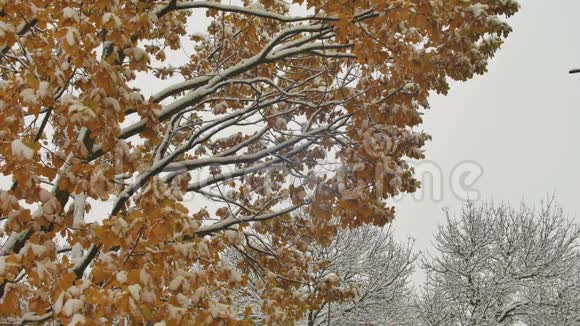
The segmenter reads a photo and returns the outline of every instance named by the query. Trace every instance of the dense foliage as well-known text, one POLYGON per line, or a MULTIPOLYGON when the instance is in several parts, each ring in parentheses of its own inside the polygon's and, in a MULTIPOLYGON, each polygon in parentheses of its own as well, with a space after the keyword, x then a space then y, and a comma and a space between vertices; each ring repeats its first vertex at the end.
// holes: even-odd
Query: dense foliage
POLYGON ((0 173, 12 179, 0 189, 0 218, 7 238, 0 252, 0 318, 9 323, 46 322, 108 324, 120 322, 182 324, 251 322, 252 308, 234 306, 231 293, 246 286, 250 274, 260 277, 263 322, 287 324, 328 302, 349 300, 356 292, 330 279, 326 286, 315 286, 316 271, 327 263, 307 254, 310 244, 330 245, 338 229, 371 224, 382 226, 392 220, 396 211, 387 200, 402 192, 412 192, 419 186, 406 159, 423 159, 422 147, 430 136, 416 130, 430 92, 447 93, 449 79, 464 80, 486 71, 486 65, 511 29, 503 20, 519 9, 514 0, 295 0, 287 2, 272 0, 226 4, 218 1, 94 0, 1 0, 0 9, 0 173), (236 250, 245 258, 233 266, 222 259, 224 250, 236 250), (189 53, 184 64, 171 60, 177 50, 189 53), (140 85, 159 85, 153 96, 139 89, 140 85), (201 34, 191 30, 200 24, 200 13, 208 18, 201 34), (303 286, 316 287, 315 295, 302 296, 303 286))

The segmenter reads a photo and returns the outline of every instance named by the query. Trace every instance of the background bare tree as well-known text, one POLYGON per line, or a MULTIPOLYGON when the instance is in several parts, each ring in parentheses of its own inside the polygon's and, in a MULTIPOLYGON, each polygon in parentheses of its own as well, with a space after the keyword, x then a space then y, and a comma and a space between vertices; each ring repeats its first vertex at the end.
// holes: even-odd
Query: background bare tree
POLYGON ((579 227, 566 219, 561 209, 550 200, 537 210, 524 206, 517 210, 506 205, 485 204, 480 206, 468 203, 458 218, 447 217, 447 223, 439 228, 435 242, 436 254, 425 256, 421 263, 427 274, 427 281, 423 288, 419 306, 423 323, 427 325, 515 325, 524 323, 531 325, 562 325, 571 323, 563 322, 577 319, 577 309, 570 308, 577 299, 573 291, 577 284, 570 286, 578 270, 578 248, 579 227))
POLYGON ((324 303, 319 310, 311 311, 308 315, 308 325, 415 325, 412 303, 412 288, 410 284, 416 258, 411 239, 406 243, 400 243, 394 238, 391 227, 382 229, 372 226, 365 226, 352 230, 339 232, 337 237, 330 247, 313 246, 313 254, 328 261, 330 265, 319 272, 319 284, 336 274, 339 278, 342 287, 352 287, 357 289, 357 295, 341 304, 329 303, 324 303))
MULTIPOLYGON (((411 240, 405 243, 399 242, 394 238, 391 227, 381 228, 373 226, 364 226, 350 230, 339 230, 335 239, 329 246, 311 244, 308 252, 311 259, 310 270, 317 276, 308 284, 303 284, 296 295, 308 296, 313 304, 298 325, 416 325, 416 317, 414 313, 411 280, 417 255, 413 249, 413 244, 411 240), (344 298, 342 303, 328 302, 324 298, 340 296, 344 298)), ((258 272, 249 277, 247 288, 236 292, 236 303, 242 307, 246 305, 259 307, 264 305, 260 296, 262 282, 258 272)), ((252 320, 260 321, 265 317, 257 309, 253 309, 252 320)), ((239 253, 230 252, 228 262, 242 259, 239 253)))

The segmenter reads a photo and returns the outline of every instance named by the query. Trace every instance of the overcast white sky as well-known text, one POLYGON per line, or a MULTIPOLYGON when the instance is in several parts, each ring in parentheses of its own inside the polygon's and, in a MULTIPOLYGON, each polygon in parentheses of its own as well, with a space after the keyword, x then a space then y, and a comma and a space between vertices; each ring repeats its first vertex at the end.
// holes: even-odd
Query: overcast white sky
MULTIPOLYGON (((401 236, 409 235, 416 238, 417 249, 429 249, 437 224, 443 221, 444 215, 441 209, 445 206, 458 213, 463 201, 454 197, 449 184, 451 171, 456 164, 468 160, 476 161, 483 169, 483 173, 475 184, 483 200, 508 201, 517 206, 522 200, 528 203, 536 203, 555 192, 558 201, 568 214, 580 222, 579 174, 580 160, 579 146, 580 102, 580 75, 568 75, 568 69, 580 66, 580 21, 580 0, 520 0, 522 10, 510 20, 514 31, 490 65, 488 73, 465 83, 456 83, 447 97, 437 96, 431 99, 432 108, 425 116, 423 128, 434 137, 427 147, 427 157, 439 166, 444 175, 442 201, 431 200, 427 183, 425 198, 419 201, 407 197, 398 205, 399 211, 395 224, 401 236)), ((429 165, 427 171, 435 171, 429 165)))

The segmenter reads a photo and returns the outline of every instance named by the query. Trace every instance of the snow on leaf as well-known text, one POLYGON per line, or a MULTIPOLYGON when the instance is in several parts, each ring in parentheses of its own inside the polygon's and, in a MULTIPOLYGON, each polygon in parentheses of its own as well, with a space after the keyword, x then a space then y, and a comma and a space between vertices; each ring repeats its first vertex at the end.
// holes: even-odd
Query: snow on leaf
POLYGON ((21 139, 14 139, 16 140, 12 141, 11 146, 12 155, 16 158, 20 160, 29 160, 33 158, 35 152, 29 147, 24 144, 21 139))
POLYGON ((4 22, 5 21, 0 21, 0 37, 4 37, 9 33, 14 33, 14 28, 10 25, 4 22))
POLYGON ((181 318, 187 311, 187 309, 181 307, 177 307, 173 305, 169 304, 167 310, 168 308, 168 317, 171 319, 177 320, 181 318))
POLYGON ((113 108, 116 113, 121 112, 121 107, 118 100, 114 98, 110 97, 107 97, 103 99, 103 101, 105 104, 106 105, 113 108))
POLYGON ((128 290, 131 296, 137 301, 141 300, 140 299, 141 286, 138 284, 133 284, 128 286, 128 290))
POLYGON ((79 314, 75 314, 71 320, 68 324, 68 326, 75 326, 85 324, 85 318, 83 315, 79 314))
POLYGON ((50 89, 50 85, 48 82, 44 81, 43 81, 39 83, 38 96, 41 98, 46 98, 50 96, 51 96, 50 89))
POLYGON ((181 285, 184 280, 185 282, 185 280, 182 275, 178 275, 171 281, 169 285, 169 289, 172 291, 176 291, 181 285))
POLYGON ((485 14, 489 8, 489 6, 485 4, 480 3, 476 3, 476 4, 471 5, 466 8, 469 11, 476 17, 479 17, 485 14))
POLYGON ((61 292, 54 304, 53 307, 54 312, 58 314, 59 313, 62 311, 64 303, 64 296, 65 292, 63 291, 61 291, 61 292))
POLYGON ((228 105, 227 104, 225 101, 223 101, 216 104, 213 109, 214 114, 223 114, 227 112, 228 105))
POLYGON ((230 281, 234 283, 238 283, 242 282, 242 276, 239 272, 235 270, 231 270, 230 273, 230 281))
POLYGON ((112 13, 105 13, 102 17, 102 21, 101 21, 103 25, 109 25, 109 21, 110 22, 113 24, 112 27, 118 27, 122 26, 122 23, 120 18, 114 14, 112 13))
POLYGON ((125 54, 133 57, 135 61, 139 62, 145 59, 147 62, 148 60, 148 56, 147 52, 143 49, 138 47, 132 47, 134 48, 129 48, 125 50, 125 54))
POLYGON ((116 280, 120 283, 122 284, 127 282, 127 275, 128 275, 126 271, 121 271, 116 273, 116 280))
POLYGON ((22 97, 24 103, 30 105, 34 105, 38 103, 38 97, 36 93, 33 89, 29 88, 26 88, 20 92, 20 96, 22 97))
POLYGON ((64 305, 62 310, 65 315, 70 317, 77 313, 82 309, 84 305, 84 301, 83 301, 79 299, 71 298, 72 299, 68 299, 64 305))
POLYGON ((72 47, 76 45, 77 43, 77 39, 80 38, 80 34, 77 28, 73 27, 69 27, 65 38, 68 45, 72 47))
POLYGON ((208 245, 204 242, 199 242, 197 246, 198 253, 203 256, 209 256, 210 252, 209 251, 208 245))
POLYGON ((63 18, 67 19, 71 19, 77 22, 81 21, 80 20, 79 16, 76 10, 73 9, 69 7, 65 7, 63 10, 63 18))
POLYGON ((145 268, 142 268, 140 271, 139 275, 139 279, 141 283, 145 284, 145 285, 150 283, 151 279, 150 275, 149 274, 145 268))
POLYGON ((81 123, 90 121, 96 118, 97 116, 92 109, 86 106, 81 103, 75 103, 70 106, 68 112, 72 123, 81 123))

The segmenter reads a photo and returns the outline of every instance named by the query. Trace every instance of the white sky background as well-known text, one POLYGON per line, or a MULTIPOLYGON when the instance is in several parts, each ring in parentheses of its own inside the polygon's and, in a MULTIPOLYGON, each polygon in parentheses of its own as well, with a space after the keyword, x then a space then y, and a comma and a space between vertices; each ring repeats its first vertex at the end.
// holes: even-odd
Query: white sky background
POLYGON ((580 0, 520 0, 521 11, 509 20, 514 30, 491 63, 487 74, 465 83, 454 83, 448 97, 436 96, 431 99, 432 109, 426 113, 422 128, 432 135, 433 139, 426 148, 427 157, 440 167, 444 175, 442 201, 431 200, 430 184, 425 185, 424 199, 419 201, 407 196, 398 205, 398 214, 394 223, 400 237, 410 236, 416 239, 416 248, 423 250, 430 248, 438 224, 444 221, 443 207, 448 207, 453 212, 459 212, 462 204, 451 192, 449 175, 456 164, 466 160, 477 161, 484 171, 474 187, 481 193, 481 200, 508 201, 516 207, 522 200, 531 205, 553 194, 569 216, 580 222, 580 175, 578 170, 580 166, 580 74, 568 75, 569 70, 580 66, 580 19, 580 0))

